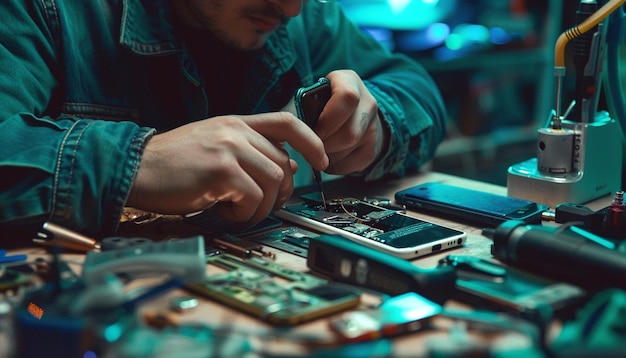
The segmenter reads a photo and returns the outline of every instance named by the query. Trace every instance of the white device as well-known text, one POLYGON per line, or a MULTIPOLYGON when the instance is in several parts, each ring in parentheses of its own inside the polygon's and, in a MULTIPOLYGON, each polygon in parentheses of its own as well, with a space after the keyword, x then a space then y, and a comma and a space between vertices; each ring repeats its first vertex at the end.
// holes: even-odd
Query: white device
POLYGON ((457 247, 465 243, 467 236, 465 232, 422 220, 397 211, 388 209, 355 199, 340 199, 328 200, 326 209, 317 201, 307 201, 296 204, 287 205, 275 212, 275 216, 322 233, 339 235, 368 247, 405 259, 411 259, 447 249, 457 247))
MULTIPOLYGON (((607 38, 607 26, 602 21, 621 7, 625 0, 610 0, 597 10, 597 0, 580 0, 577 17, 581 24, 567 30, 558 38, 555 49, 555 65, 554 69, 557 80, 556 106, 551 115, 550 125, 538 130, 538 140, 537 157, 508 167, 507 186, 509 196, 530 200, 553 207, 565 202, 580 204, 611 194, 621 190, 623 151, 623 132, 619 122, 605 111, 598 111, 599 88, 602 84, 607 38), (577 74, 574 100, 564 115, 560 115, 561 99, 561 83, 566 71, 565 60, 565 45, 572 39, 576 39, 572 53, 577 74), (574 120, 568 120, 567 116, 576 105, 574 120)), ((610 87, 613 91, 609 95, 621 97, 610 87)))
POLYGON ((574 143, 573 170, 562 174, 556 170, 552 173, 541 172, 538 158, 532 158, 526 161, 510 166, 507 173, 507 196, 521 198, 544 204, 553 208, 560 203, 566 202, 581 204, 618 191, 621 185, 622 147, 622 131, 618 123, 605 112, 599 112, 594 122, 588 123, 577 123, 562 121, 562 127, 572 130, 574 143))

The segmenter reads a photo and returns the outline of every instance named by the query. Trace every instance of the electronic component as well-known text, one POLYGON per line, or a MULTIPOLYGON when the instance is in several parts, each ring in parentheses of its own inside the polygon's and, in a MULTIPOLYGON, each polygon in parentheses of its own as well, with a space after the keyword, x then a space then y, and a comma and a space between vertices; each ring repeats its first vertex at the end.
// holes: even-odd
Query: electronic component
POLYGON ((453 185, 439 182, 426 182, 396 192, 395 197, 397 202, 404 204, 416 211, 426 211, 443 217, 485 226, 494 227, 507 220, 515 219, 530 223, 540 223, 543 211, 548 210, 547 206, 531 201, 453 185))
POLYGON ((272 230, 259 234, 248 237, 248 239, 259 243, 263 245, 278 249, 298 256, 306 258, 308 254, 308 248, 310 243, 310 239, 320 235, 294 226, 286 227, 272 230))
POLYGON ((328 234, 338 234, 364 245, 398 257, 410 259, 462 245, 467 240, 464 232, 422 220, 407 214, 373 205, 355 198, 339 198, 326 200, 326 210, 315 196, 307 195, 302 195, 302 202, 285 206, 274 214, 278 217, 320 232, 328 234))
POLYGON ((352 343, 373 340, 385 337, 390 337, 417 331, 426 327, 431 319, 442 312, 441 306, 413 292, 410 292, 387 299, 378 307, 370 309, 347 312, 336 318, 330 320, 330 328, 337 333, 343 341, 352 343))
MULTIPOLYGON (((617 61, 618 52, 612 52, 613 58, 606 59, 607 47, 607 24, 603 21, 613 13, 618 17, 617 28, 612 30, 616 34, 623 33, 623 11, 614 12, 622 7, 624 0, 608 0, 599 10, 595 0, 580 0, 577 20, 582 22, 562 33, 555 43, 554 72, 557 80, 555 108, 551 111, 549 120, 551 128, 539 128, 538 156, 511 166, 507 173, 507 187, 509 196, 527 199, 553 207, 564 202, 582 204, 616 191, 621 184, 623 153, 623 128, 618 121, 624 119, 598 108, 599 88, 605 78, 619 77, 618 73, 602 73, 608 60, 617 61), (563 80, 566 74, 566 46, 570 40, 574 40, 573 61, 577 73, 574 104, 578 107, 573 112, 573 120, 566 120, 561 113, 562 91, 563 80)), ((623 94, 608 86, 606 96, 612 103, 623 102, 623 94)), ((619 68, 613 65, 609 70, 619 68)))
POLYGON ((87 253, 83 266, 82 276, 87 283, 101 281, 105 275, 113 273, 143 273, 147 272, 168 273, 186 282, 200 282, 205 276, 205 259, 204 240, 202 236, 157 242, 124 248, 99 252, 91 251, 87 253))
POLYGON ((185 285, 190 291, 207 297, 256 317, 271 324, 286 326, 291 326, 357 306, 360 302, 360 291, 355 288, 337 284, 304 272, 294 271, 266 259, 254 257, 246 259, 227 254, 217 254, 207 257, 208 273, 203 282, 185 285), (211 270, 220 272, 211 274, 211 270))
POLYGON ((598 211, 594 211, 583 205, 568 203, 562 203, 556 206, 554 214, 554 221, 558 223, 573 223, 583 229, 609 239, 622 239, 626 238, 626 205, 623 198, 624 191, 617 191, 610 205, 598 211))
POLYGON ((511 265, 544 276, 560 281, 568 282, 590 291, 594 291, 614 287, 626 289, 626 281, 622 278, 626 277, 626 254, 619 252, 614 243, 573 225, 557 227, 552 227, 537 225, 527 225, 520 221, 511 220, 500 225, 494 230, 484 230, 483 234, 493 238, 492 253, 495 258, 506 264, 511 265))
POLYGON ((101 240, 100 247, 102 251, 112 250, 125 248, 132 247, 145 244, 152 244, 153 242, 151 239, 139 237, 129 237, 131 238, 123 237, 106 237, 101 240))
POLYGON ((6 268, 2 268, 0 271, 0 293, 12 290, 21 286, 26 285, 30 283, 30 279, 24 274, 18 271, 6 268))
POLYGON ((572 314, 577 307, 587 298, 587 293, 579 287, 568 283, 558 282, 513 268, 507 268, 497 263, 471 256, 460 256, 450 255, 439 261, 440 266, 455 266, 457 276, 455 296, 462 302, 470 304, 474 307, 483 307, 513 314, 537 322, 555 316, 563 317, 572 314))
POLYGON ((444 302, 454 290, 456 276, 453 267, 442 267, 430 269, 421 268, 405 260, 359 244, 337 235, 322 235, 311 240, 307 262, 307 266, 313 271, 337 281, 347 283, 374 290, 391 295, 397 295, 409 292, 415 292, 438 303, 444 302))
POLYGON ((253 241, 228 234, 225 234, 213 240, 213 244, 219 249, 231 254, 244 258, 249 258, 254 256, 259 257, 264 257, 270 259, 275 259, 276 257, 274 253, 264 250, 263 246, 253 241))
POLYGON ((626 291, 618 289, 610 289, 601 292, 594 296, 583 308, 578 311, 576 319, 566 321, 559 334, 549 347, 550 351, 548 355, 552 357, 620 357, 624 355, 624 343, 626 339, 626 330, 624 330, 624 322, 626 322, 626 291))

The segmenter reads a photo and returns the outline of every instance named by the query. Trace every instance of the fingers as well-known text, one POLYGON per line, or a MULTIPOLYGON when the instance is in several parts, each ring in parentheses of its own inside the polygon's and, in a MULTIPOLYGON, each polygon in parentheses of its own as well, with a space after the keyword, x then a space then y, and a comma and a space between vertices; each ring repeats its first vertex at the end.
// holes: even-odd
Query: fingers
POLYGON ((250 148, 242 148, 237 168, 241 168, 241 172, 227 175, 235 180, 229 180, 229 188, 221 190, 225 194, 220 197, 215 209, 222 217, 233 221, 250 223, 259 221, 268 215, 271 210, 280 208, 292 195, 294 186, 293 175, 297 170, 297 163, 290 159, 282 144, 288 142, 316 167, 321 170, 326 168, 328 164, 328 158, 324 151, 323 143, 308 127, 294 116, 288 113, 268 113, 264 114, 237 117, 253 130, 250 135, 250 148))
POLYGON ((348 174, 363 171, 374 161, 382 147, 378 142, 381 138, 382 129, 378 115, 378 107, 376 101, 360 78, 355 72, 347 70, 332 71, 328 76, 333 89, 333 95, 324 109, 320 117, 317 132, 323 140, 331 164, 326 171, 333 174, 348 174))
POLYGON ((323 170, 328 166, 329 161, 322 140, 304 123, 292 114, 285 112, 274 112, 248 116, 240 116, 249 126, 269 140, 276 143, 283 142, 287 142, 305 158, 311 165, 314 169, 323 170))
POLYGON ((354 114, 361 100, 361 92, 359 86, 359 77, 352 71, 333 71, 326 76, 330 80, 332 89, 332 95, 321 114, 316 128, 316 132, 327 146, 327 139, 332 136, 336 135, 344 125, 350 122, 349 120, 354 114))
POLYGON ((249 223, 259 221, 268 215, 271 210, 279 208, 289 199, 293 192, 293 175, 297 169, 297 163, 290 159, 282 144, 287 141, 295 149, 302 153, 312 166, 320 170, 325 169, 328 164, 328 158, 325 153, 323 143, 308 127, 293 115, 285 112, 280 112, 236 117, 245 123, 252 130, 249 136, 250 148, 242 147, 238 156, 238 165, 234 166, 242 170, 237 173, 231 173, 227 176, 233 178, 229 181, 229 186, 220 191, 224 194, 218 198, 219 202, 214 209, 223 217, 230 220, 249 223))
MULTIPOLYGON (((353 131, 346 129, 340 136, 347 138, 354 143, 341 150, 343 145, 335 145, 331 143, 334 139, 332 137, 328 139, 329 142, 328 147, 340 149, 328 155, 331 163, 326 171, 331 174, 343 175, 360 172, 366 169, 378 155, 382 147, 382 132, 379 128, 381 124, 378 119, 369 120, 364 133, 360 133, 360 129, 353 131)), ((364 118, 370 115, 363 113, 364 118)))
POLYGON ((221 116, 188 124, 154 136, 147 144, 128 202, 139 209, 171 214, 183 214, 200 210, 216 200, 215 210, 225 218, 233 221, 250 223, 257 222, 268 215, 272 208, 278 208, 288 200, 293 191, 293 175, 297 169, 297 164, 290 158, 283 145, 287 141, 308 160, 315 169, 324 170, 329 163, 321 139, 309 128, 292 114, 283 112, 248 116, 221 116))
POLYGON ((219 191, 222 193, 218 199, 220 203, 216 209, 222 216, 233 221, 242 222, 257 222, 266 216, 278 203, 283 204, 291 195, 293 191, 293 166, 287 153, 282 146, 273 144, 258 133, 251 131, 248 146, 239 147, 241 151, 236 157, 238 162, 228 164, 233 172, 227 174, 222 182, 226 187, 219 191))

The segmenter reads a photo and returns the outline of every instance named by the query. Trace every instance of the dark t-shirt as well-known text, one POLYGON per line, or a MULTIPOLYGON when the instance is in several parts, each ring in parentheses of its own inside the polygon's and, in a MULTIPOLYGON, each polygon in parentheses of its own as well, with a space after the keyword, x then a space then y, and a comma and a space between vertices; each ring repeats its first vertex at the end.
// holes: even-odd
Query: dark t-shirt
POLYGON ((211 115, 235 114, 240 111, 239 105, 242 89, 249 80, 248 65, 254 53, 235 49, 218 40, 207 31, 186 26, 181 26, 180 31, 203 81, 207 94, 211 115))

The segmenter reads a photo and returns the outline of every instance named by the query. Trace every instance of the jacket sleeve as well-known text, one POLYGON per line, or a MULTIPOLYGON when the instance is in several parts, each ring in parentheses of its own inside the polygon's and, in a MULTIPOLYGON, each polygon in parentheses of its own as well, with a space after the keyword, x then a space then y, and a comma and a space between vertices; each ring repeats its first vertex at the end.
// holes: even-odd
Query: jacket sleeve
POLYGON ((308 43, 311 50, 312 66, 319 76, 338 69, 351 69, 357 72, 377 101, 379 108, 388 124, 392 135, 389 149, 386 154, 363 173, 367 180, 377 179, 386 174, 402 175, 408 170, 415 170, 434 156, 437 147, 445 136, 446 126, 446 113, 443 100, 438 88, 432 78, 421 65, 404 55, 390 52, 377 41, 364 33, 346 17, 341 7, 328 4, 314 4, 310 1, 310 7, 303 15, 303 21, 308 37, 308 43))
POLYGON ((63 91, 60 35, 56 26, 58 18, 53 8, 46 6, 47 1, 3 1, 0 5, 0 69, 0 132, 3 138, 0 148, 0 232, 3 239, 15 232, 31 234, 40 228, 44 221, 50 221, 93 237, 107 236, 114 232, 137 169, 146 139, 153 133, 150 129, 142 128, 131 122, 112 122, 71 117, 55 111, 54 94, 63 91))

